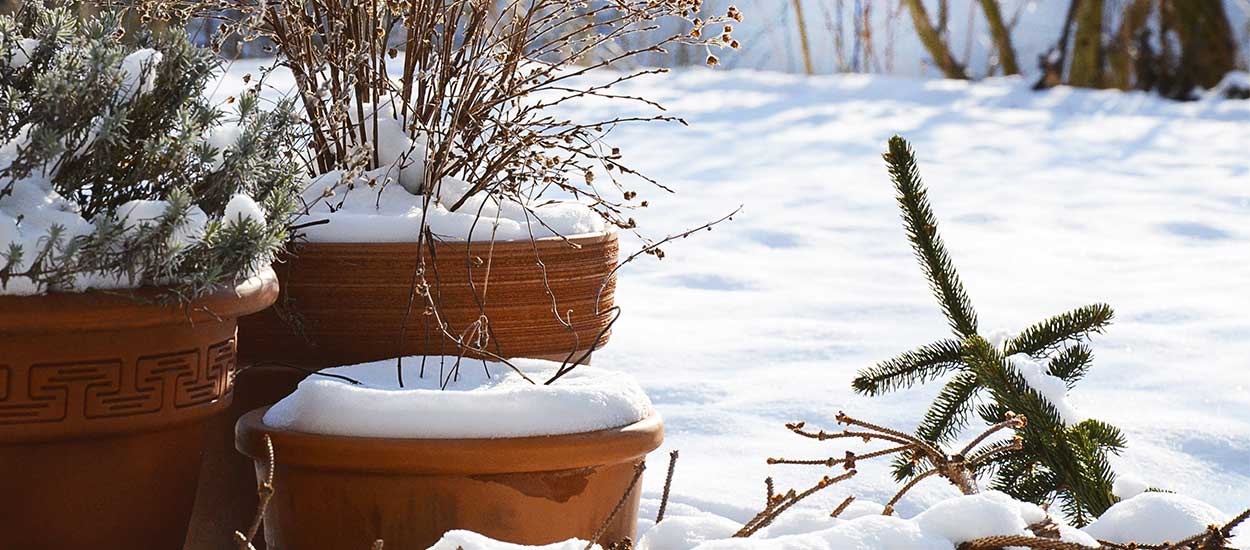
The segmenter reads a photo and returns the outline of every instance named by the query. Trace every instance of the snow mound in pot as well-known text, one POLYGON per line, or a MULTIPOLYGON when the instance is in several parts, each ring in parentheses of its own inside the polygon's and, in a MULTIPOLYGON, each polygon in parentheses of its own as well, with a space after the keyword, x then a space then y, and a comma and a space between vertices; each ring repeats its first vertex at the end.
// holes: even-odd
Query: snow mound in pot
POLYGON ((421 356, 403 359, 403 388, 399 384, 396 359, 328 369, 320 372, 352 378, 360 385, 338 378, 314 375, 302 381, 294 393, 273 406, 263 417, 266 425, 289 430, 340 436, 447 439, 458 438, 496 438, 579 433, 618 427, 634 423, 653 413, 651 403, 637 382, 628 374, 582 365, 549 386, 541 384, 560 367, 558 362, 524 359, 509 360, 537 384, 531 384, 505 364, 471 359, 448 357, 425 357, 423 377, 421 356))

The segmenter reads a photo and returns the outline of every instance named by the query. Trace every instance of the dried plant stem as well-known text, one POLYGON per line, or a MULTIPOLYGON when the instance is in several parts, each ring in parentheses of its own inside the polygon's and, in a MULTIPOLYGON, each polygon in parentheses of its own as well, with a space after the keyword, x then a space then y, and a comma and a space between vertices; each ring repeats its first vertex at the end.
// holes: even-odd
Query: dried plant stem
POLYGON ((676 464, 679 454, 679 450, 673 450, 669 456, 669 462, 661 500, 657 514, 656 521, 657 524, 663 520, 669 499, 676 464))
POLYGON ((266 475, 258 484, 257 492, 259 500, 253 520, 246 533, 235 531, 234 538, 239 550, 255 550, 251 543, 259 530, 269 502, 274 494, 274 472, 276 464, 274 447, 269 435, 265 434, 264 439, 266 447, 266 475))
POLYGON ((1001 550, 1008 547, 1017 548, 1029 548, 1037 550, 1094 550, 1098 547, 1090 547, 1075 543, 1066 542, 1055 539, 1018 535, 1010 535, 1006 536, 998 536, 986 537, 962 543, 958 546, 958 550, 1001 550))
POLYGON ((831 512, 830 517, 838 518, 849 506, 855 499, 855 496, 848 496, 831 512))
POLYGON ((615 506, 585 546, 585 550, 590 550, 602 537, 633 492, 646 468, 645 461, 641 461, 636 465, 634 474, 630 482, 615 506))
POLYGON ((850 478, 858 473, 854 469, 835 477, 825 476, 814 485, 801 493, 797 493, 792 489, 782 495, 772 495, 771 485, 769 490, 770 496, 764 509, 745 524, 733 537, 738 538, 748 537, 772 523, 775 518, 795 504, 816 493, 832 485, 850 478))

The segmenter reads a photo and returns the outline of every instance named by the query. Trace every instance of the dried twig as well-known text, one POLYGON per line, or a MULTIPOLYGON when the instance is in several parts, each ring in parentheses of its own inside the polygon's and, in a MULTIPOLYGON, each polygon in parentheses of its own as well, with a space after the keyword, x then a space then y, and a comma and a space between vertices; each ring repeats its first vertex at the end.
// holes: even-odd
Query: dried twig
POLYGON ((619 500, 611 512, 605 519, 595 533, 587 543, 584 550, 590 550, 595 545, 608 529, 612 522, 623 507, 636 487, 646 467, 645 460, 636 465, 633 477, 619 500))
POLYGON ((667 473, 657 516, 655 520, 657 524, 663 520, 669 499, 675 469, 675 465, 679 456, 678 450, 674 450, 670 453, 667 473))
POLYGON ((793 488, 784 494, 774 494, 771 479, 767 479, 768 497, 764 508, 752 518, 737 532, 732 536, 737 538, 748 537, 770 524, 782 513, 794 505, 808 497, 828 487, 852 477, 858 473, 854 469, 835 477, 825 476, 814 485, 802 492, 796 492, 793 488))
POLYGON ((914 460, 927 462, 932 468, 914 477, 886 504, 886 516, 891 514, 893 505, 922 480, 935 475, 945 478, 965 494, 978 493, 974 477, 975 470, 989 456, 1018 449, 1020 444, 1018 437, 1009 443, 978 454, 972 461, 966 457, 993 434, 1005 429, 1018 429, 1024 427, 1027 421, 1025 417, 1009 413, 1007 419, 990 427, 955 454, 947 454, 932 444, 907 433, 860 420, 839 412, 836 418, 838 423, 851 427, 841 432, 808 431, 804 422, 787 424, 787 428, 798 435, 818 440, 845 439, 861 439, 865 442, 882 441, 896 444, 887 448, 860 454, 848 450, 843 457, 831 457, 824 459, 800 459, 768 458, 768 464, 821 465, 828 467, 841 466, 847 470, 855 468, 857 461, 885 456, 900 454, 911 456, 914 460))
POLYGON ((266 449, 266 475, 258 484, 257 492, 259 500, 254 518, 246 533, 235 531, 233 538, 239 550, 255 550, 251 543, 259 530, 269 502, 274 494, 274 472, 276 464, 274 448, 270 436, 265 433, 264 438, 266 449))

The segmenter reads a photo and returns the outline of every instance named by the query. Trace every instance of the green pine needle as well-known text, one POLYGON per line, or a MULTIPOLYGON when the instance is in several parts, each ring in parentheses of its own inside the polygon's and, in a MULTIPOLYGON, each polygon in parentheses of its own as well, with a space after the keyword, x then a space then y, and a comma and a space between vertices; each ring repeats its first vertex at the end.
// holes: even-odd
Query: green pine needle
POLYGON ((1112 308, 1105 304, 1091 304, 1053 317, 1026 329, 1006 344, 1006 355, 1022 353, 1038 358, 1059 350, 1067 342, 1084 339, 1092 333, 1100 333, 1111 321, 1114 314, 1112 308))
POLYGON ((937 230, 937 222, 927 199, 927 195, 917 169, 915 157, 910 145, 901 137, 895 135, 889 142, 889 150, 883 157, 888 164, 890 176, 897 190, 897 200, 903 212, 904 221, 917 258, 921 261, 934 294, 938 299, 952 329, 964 338, 977 334, 977 320, 975 312, 937 230))
POLYGON ((1050 359, 1048 370, 1050 375, 1055 376, 1065 381, 1069 389, 1073 388, 1076 382, 1082 378, 1091 366, 1092 360, 1092 351, 1086 344, 1078 342, 1069 346, 1050 359))
POLYGON ((947 339, 908 352, 870 368, 862 369, 852 383, 856 392, 868 395, 878 395, 930 381, 960 367, 961 347, 958 341, 947 339))

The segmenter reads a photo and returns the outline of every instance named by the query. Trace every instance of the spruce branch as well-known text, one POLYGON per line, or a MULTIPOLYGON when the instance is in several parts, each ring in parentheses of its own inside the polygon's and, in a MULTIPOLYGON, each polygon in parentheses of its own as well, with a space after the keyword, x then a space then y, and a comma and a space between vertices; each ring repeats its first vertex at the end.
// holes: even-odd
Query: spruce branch
POLYGON ((1039 359, 1050 353, 1058 351, 1064 343, 1084 339, 1092 333, 1102 332, 1111 321, 1114 314, 1112 308, 1105 304, 1092 304, 1058 315, 1027 328, 1004 345, 1004 351, 1007 356, 1023 353, 1039 359))
POLYGON ((952 329, 963 338, 977 334, 977 317, 970 300, 960 280, 937 229, 937 220, 933 213, 917 168, 914 153, 909 144, 901 137, 895 136, 889 140, 889 150, 883 157, 888 165, 890 175, 897 192, 897 201, 902 210, 906 229, 916 256, 922 264, 931 287, 941 306, 952 329))
POLYGON ((1048 374, 1062 379, 1066 382, 1069 389, 1073 388, 1077 382, 1086 374, 1092 363, 1092 350, 1085 344, 1080 341, 1069 346, 1051 358, 1048 368, 1048 374))
POLYGON ((961 366, 960 359, 961 347, 958 341, 947 339, 908 352, 870 368, 861 370, 851 384, 857 393, 869 395, 877 395, 923 383, 937 378, 961 366))

